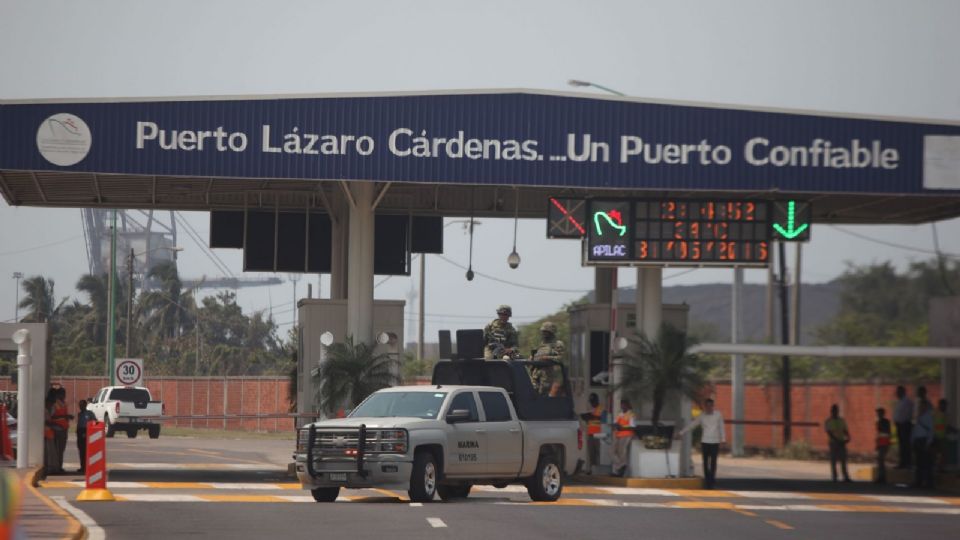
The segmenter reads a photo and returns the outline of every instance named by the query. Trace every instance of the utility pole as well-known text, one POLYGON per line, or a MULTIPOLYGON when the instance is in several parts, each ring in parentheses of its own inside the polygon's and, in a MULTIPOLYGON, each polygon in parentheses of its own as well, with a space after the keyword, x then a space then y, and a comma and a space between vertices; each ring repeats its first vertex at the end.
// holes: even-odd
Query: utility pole
POLYGON ((130 349, 132 330, 132 309, 134 290, 134 281, 133 277, 134 263, 134 251, 131 247, 127 263, 128 281, 128 290, 126 324, 125 357, 130 359, 130 349))
MULTIPOLYGON (((781 241, 778 245, 779 278, 778 283, 781 308, 781 343, 785 345, 789 344, 790 334, 786 268, 785 243, 781 241)), ((784 447, 791 441, 791 398, 790 357, 785 355, 782 359, 782 369, 781 373, 782 393, 783 439, 784 447)))
POLYGON ((417 352, 417 358, 418 362, 422 362, 424 357, 425 297, 425 271, 426 253, 420 253, 419 297, 418 329, 417 352))
POLYGON ((23 272, 14 272, 12 276, 16 281, 15 290, 15 314, 14 323, 19 322, 19 282, 23 277, 23 272))
POLYGON ((116 264, 117 212, 113 209, 112 216, 110 260, 110 272, 108 278, 108 310, 107 349, 106 353, 107 357, 107 373, 111 387, 116 383, 114 370, 115 358, 115 334, 116 330, 115 326, 116 308, 115 304, 116 298, 116 264))

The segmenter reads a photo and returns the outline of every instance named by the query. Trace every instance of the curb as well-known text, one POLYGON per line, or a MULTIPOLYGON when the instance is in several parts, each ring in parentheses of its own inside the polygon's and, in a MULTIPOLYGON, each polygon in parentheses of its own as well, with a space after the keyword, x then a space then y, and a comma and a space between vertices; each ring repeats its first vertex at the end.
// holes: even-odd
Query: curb
POLYGON ((40 492, 38 488, 43 467, 37 466, 28 473, 25 478, 26 487, 39 499, 52 510, 57 514, 65 518, 70 524, 67 535, 64 537, 71 540, 83 540, 87 538, 87 529, 73 516, 40 492))
POLYGON ((702 478, 698 477, 670 478, 624 478, 607 476, 589 475, 578 475, 570 479, 571 483, 589 485, 601 485, 621 487, 651 488, 664 489, 691 489, 695 490, 704 488, 702 478))

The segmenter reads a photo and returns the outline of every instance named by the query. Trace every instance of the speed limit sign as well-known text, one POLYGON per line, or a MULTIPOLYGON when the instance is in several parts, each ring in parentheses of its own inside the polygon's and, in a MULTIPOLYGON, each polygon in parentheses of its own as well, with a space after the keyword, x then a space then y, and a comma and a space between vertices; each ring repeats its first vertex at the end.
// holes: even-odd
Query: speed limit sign
POLYGON ((115 374, 118 383, 127 386, 133 386, 142 385, 143 379, 143 359, 117 359, 115 374))

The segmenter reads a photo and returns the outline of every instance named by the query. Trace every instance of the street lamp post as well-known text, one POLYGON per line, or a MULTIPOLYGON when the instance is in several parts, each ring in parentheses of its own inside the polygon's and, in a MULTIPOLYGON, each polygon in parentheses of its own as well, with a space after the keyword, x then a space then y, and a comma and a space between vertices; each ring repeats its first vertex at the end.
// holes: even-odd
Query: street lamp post
POLYGON ((15 290, 15 315, 14 322, 19 322, 19 282, 23 277, 23 272, 14 272, 12 276, 16 281, 15 290))

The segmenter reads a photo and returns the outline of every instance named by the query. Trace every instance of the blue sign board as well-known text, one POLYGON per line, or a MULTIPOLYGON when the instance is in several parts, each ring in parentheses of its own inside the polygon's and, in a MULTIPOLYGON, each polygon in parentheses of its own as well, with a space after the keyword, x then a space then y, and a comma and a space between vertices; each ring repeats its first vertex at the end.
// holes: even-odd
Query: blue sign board
POLYGON ((530 92, 474 93, 276 98, 0 104, 0 169, 70 171, 125 174, 283 179, 332 179, 624 189, 762 191, 916 194, 960 190, 960 125, 843 117, 799 112, 777 112, 530 92))

